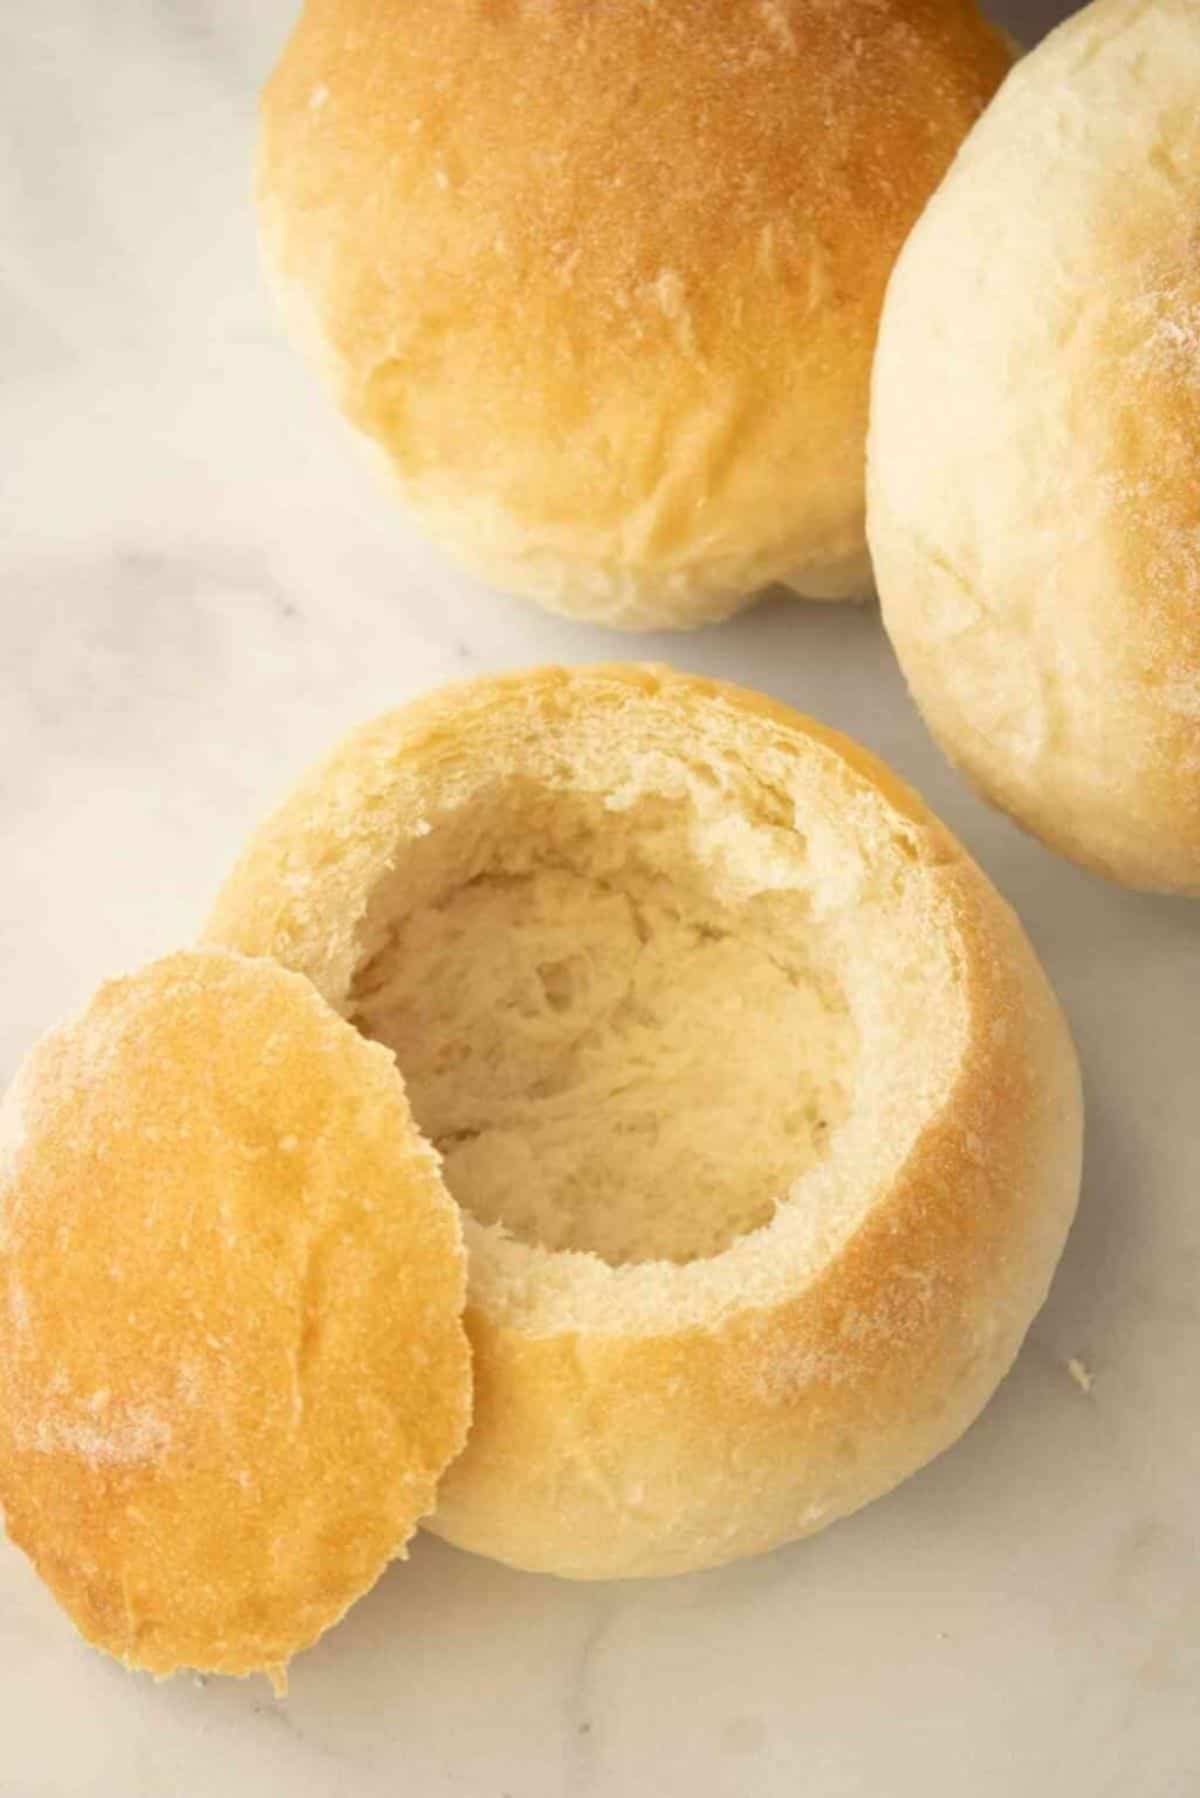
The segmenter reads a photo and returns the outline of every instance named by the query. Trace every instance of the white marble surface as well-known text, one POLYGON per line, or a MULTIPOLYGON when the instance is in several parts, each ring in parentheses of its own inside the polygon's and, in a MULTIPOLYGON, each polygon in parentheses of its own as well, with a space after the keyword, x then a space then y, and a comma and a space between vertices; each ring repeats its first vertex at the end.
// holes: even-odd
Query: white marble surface
MULTIPOLYGON (((258 288, 247 189, 255 87, 289 21, 289 0, 71 0, 10 4, 0 18, 0 919, 0 1081, 30 1039, 111 971, 140 962, 192 933, 244 827, 343 726, 449 676, 535 661, 647 653, 756 684, 850 729, 896 762, 959 832, 1022 912, 1073 1017, 1087 1071, 1090 1141, 1081 1214, 1052 1295, 1014 1373, 966 1441, 892 1498, 806 1544, 734 1570, 644 1587, 578 1587, 517 1575, 427 1541, 297 1667, 285 1705, 258 1684, 130 1678, 80 1644, 17 1553, 0 1547, 0 1794, 127 1798, 407 1793, 414 1798, 670 1798, 951 1798, 1186 1798, 1200 1790, 1200 1438, 1196 1426, 1200 1272, 1200 907, 1122 894, 1059 863, 973 801, 924 737, 871 611, 840 614, 771 602, 719 631, 637 644, 558 623, 471 586, 407 539, 276 334, 258 288), (1088 1393, 1067 1372, 1074 1356, 1092 1373, 1088 1393)), ((1030 3, 1007 16, 1030 36, 1066 6, 1030 3)))

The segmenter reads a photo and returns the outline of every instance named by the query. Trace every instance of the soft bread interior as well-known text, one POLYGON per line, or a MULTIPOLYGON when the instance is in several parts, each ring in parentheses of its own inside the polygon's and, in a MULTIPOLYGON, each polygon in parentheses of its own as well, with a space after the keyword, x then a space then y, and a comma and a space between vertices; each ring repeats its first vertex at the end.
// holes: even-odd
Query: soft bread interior
POLYGON ((354 978, 352 1016, 362 1030, 395 1050, 419 1124, 445 1157, 445 1177, 459 1204, 485 1224, 500 1224, 525 1243, 594 1252, 612 1265, 660 1259, 682 1263, 723 1252, 736 1238, 767 1224, 794 1182, 820 1157, 845 1114, 855 1065, 855 1027, 802 890, 754 893, 737 905, 721 897, 690 843, 691 808, 684 802, 647 797, 616 813, 595 795, 549 794, 517 780, 476 801, 446 844, 434 893, 417 906, 407 902, 407 869, 400 868, 376 907, 378 945, 354 978))
POLYGON ((371 892, 342 1009, 363 1032, 395 1050, 417 1121, 445 1156, 445 1182, 466 1213, 473 1300, 527 1331, 677 1328, 746 1304, 771 1304, 815 1275, 881 1197, 955 1080, 966 1025, 953 919, 937 898, 928 842, 871 782, 818 739, 710 705, 688 720, 632 698, 627 709, 570 720, 458 725, 458 752, 401 801, 392 866, 371 892))

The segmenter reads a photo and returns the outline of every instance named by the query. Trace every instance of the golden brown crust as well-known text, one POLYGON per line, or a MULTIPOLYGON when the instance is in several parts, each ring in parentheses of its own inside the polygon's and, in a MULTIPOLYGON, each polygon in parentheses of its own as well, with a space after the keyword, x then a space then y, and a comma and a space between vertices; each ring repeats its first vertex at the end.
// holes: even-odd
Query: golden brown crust
POLYGON ((1195 218, 1200 196, 1200 14, 1190 0, 1096 0, 1025 59, 971 139, 910 239, 889 290, 876 365, 871 443, 871 537, 884 618, 916 699, 939 741, 985 795, 1057 850, 1110 877, 1141 888, 1200 893, 1200 503, 1195 471, 1200 434, 1200 296, 1195 218))
POLYGON ((184 1666, 232 1674, 281 1670, 370 1587, 433 1505, 437 1479, 464 1441, 470 1406, 470 1361, 461 1322, 465 1268, 458 1215, 439 1181, 436 1159, 415 1131, 391 1059, 336 1018, 303 980, 270 964, 214 951, 179 954, 102 988, 87 1010, 35 1048, 0 1116, 0 1486, 9 1534, 25 1550, 87 1639, 131 1665, 164 1675, 184 1666))
MULTIPOLYGON (((929 953, 950 949, 966 1024, 957 1071, 920 1118, 913 1148, 883 1188, 868 1195, 862 1223, 825 1264, 776 1305, 734 1304, 717 1324, 531 1332, 501 1321, 476 1294, 467 1311, 476 1365, 476 1417, 467 1450, 442 1483, 433 1528, 454 1542, 520 1565, 583 1578, 662 1573, 715 1564, 807 1533, 884 1491, 960 1435, 1004 1374, 1043 1298, 1078 1196, 1081 1120, 1078 1068, 1063 1017, 1015 917, 947 831, 892 773, 860 747, 758 694, 662 669, 619 666, 533 672, 455 687, 357 732, 300 789, 251 844, 220 900, 211 931, 217 938, 306 967, 338 1004, 347 994, 369 891, 460 761, 561 720, 614 716, 612 786, 626 776, 632 695, 698 732, 715 709, 753 755, 766 720, 773 745, 828 753, 828 781, 848 810, 863 802, 862 851, 877 861, 875 891, 902 883, 918 868, 941 939, 929 953), (877 816, 892 820, 883 835, 871 835, 877 816)), ((953 1036, 957 1023, 932 1014, 927 1029, 953 1036)))
POLYGON ((965 133, 1006 72, 1010 51, 967 0, 628 0, 539 2, 311 0, 266 93, 260 190, 265 246, 287 311, 316 349, 352 422, 382 447, 403 490, 433 532, 498 580, 565 610, 626 625, 687 624, 734 609, 752 589, 780 578, 819 598, 865 590, 862 472, 869 367, 884 284, 901 243, 965 133))

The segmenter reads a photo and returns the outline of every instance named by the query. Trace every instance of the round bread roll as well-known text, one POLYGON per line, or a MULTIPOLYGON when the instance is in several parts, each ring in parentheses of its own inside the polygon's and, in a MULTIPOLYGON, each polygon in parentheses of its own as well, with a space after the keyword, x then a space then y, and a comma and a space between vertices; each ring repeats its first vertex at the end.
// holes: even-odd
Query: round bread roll
POLYGON ((886 625, 930 729, 982 792, 1056 849, 1134 887, 1200 893, 1200 67, 1200 9, 1193 0, 1099 0, 1063 25, 1015 71, 913 233, 889 286, 876 365, 870 450, 870 536, 886 625))
POLYGON ((217 905, 211 937, 303 970, 352 1024, 396 1051, 417 1120, 443 1153, 445 1181, 465 1212, 477 1402, 469 1446, 442 1483, 432 1527, 451 1541, 519 1566, 580 1578, 666 1574, 714 1565, 812 1532, 889 1488, 960 1435, 1003 1376, 1045 1294, 1078 1197, 1081 1123, 1077 1064, 1061 1013, 1016 918, 953 839, 882 765, 845 739, 752 693, 658 669, 603 667, 480 680, 383 718, 354 735, 304 783, 251 844, 217 905))
POLYGON ((469 1350, 461 1320, 466 1266, 457 1211, 439 1181, 436 1158, 414 1128, 391 1057, 338 1020, 304 981, 274 965, 216 952, 189 952, 104 986, 85 1012, 37 1046, 0 1109, 0 1492, 9 1536, 24 1549, 86 1638, 132 1666, 163 1676, 183 1667, 236 1675, 265 1670, 282 1686, 287 1660, 334 1624, 403 1549, 465 1437, 470 1407, 469 1350))
POLYGON ((967 130, 1010 66, 1010 47, 964 0, 493 0, 310 0, 265 96, 260 191, 265 254, 296 336, 312 348, 349 420, 380 449, 393 481, 425 528, 491 582, 576 616, 632 628, 692 626, 730 613, 765 584, 781 581, 809 598, 840 599, 868 591, 863 485, 869 371, 883 289, 897 250, 967 130))

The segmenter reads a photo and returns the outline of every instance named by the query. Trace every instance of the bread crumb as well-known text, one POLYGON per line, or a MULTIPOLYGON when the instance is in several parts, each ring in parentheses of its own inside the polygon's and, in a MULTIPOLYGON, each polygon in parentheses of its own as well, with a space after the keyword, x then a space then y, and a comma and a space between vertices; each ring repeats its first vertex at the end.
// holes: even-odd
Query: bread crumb
POLYGON ((650 285, 650 291, 664 318, 675 328, 681 348, 687 356, 694 356, 696 349, 695 331, 683 281, 677 271, 663 267, 650 285))
MULTIPOLYGON (((32 1448, 37 1454, 74 1456, 92 1467, 147 1466, 161 1462, 171 1446, 172 1432, 170 1424, 146 1405, 126 1405, 104 1430, 61 1409, 47 1413, 38 1420, 36 1430, 21 1440, 21 1446, 32 1448)), ((85 1406, 90 1417, 104 1416, 107 1410, 107 1395, 96 1395, 104 1398, 104 1404, 85 1406)))
POLYGON ((10 1317, 14 1330, 21 1335, 29 1332, 31 1320, 27 1296, 24 1287, 14 1278, 10 1284, 9 1297, 9 1307, 10 1317))
POLYGON ((789 19, 779 0, 759 0, 758 10, 761 21, 776 48, 790 55, 797 54, 797 41, 789 19))
POLYGON ((1083 1361, 1077 1357, 1071 1357, 1066 1364, 1067 1370, 1071 1378, 1083 1393, 1090 1394, 1093 1384, 1093 1376, 1083 1361))

